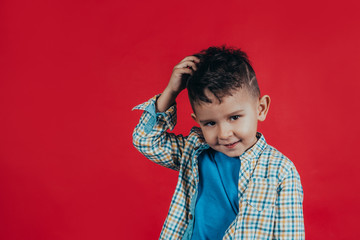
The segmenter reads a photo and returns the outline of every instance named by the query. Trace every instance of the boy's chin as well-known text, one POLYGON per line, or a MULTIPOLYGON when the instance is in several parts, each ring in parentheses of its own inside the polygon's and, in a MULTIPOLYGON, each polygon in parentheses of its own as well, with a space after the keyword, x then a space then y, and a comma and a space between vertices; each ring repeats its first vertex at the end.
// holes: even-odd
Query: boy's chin
POLYGON ((220 148, 215 148, 213 149, 224 154, 229 157, 237 157, 241 156, 244 152, 244 150, 240 149, 222 149, 227 147, 222 147, 220 148))
POLYGON ((230 152, 232 153, 226 152, 222 152, 229 157, 238 157, 242 155, 243 151, 241 152, 230 152))

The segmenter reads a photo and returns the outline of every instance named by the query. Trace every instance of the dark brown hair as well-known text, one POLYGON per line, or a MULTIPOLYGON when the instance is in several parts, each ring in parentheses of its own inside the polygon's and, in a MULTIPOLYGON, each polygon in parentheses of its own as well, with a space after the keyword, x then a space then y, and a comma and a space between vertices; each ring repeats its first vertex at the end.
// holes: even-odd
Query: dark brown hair
POLYGON ((260 92, 255 73, 248 58, 247 54, 239 49, 223 45, 219 47, 213 46, 203 50, 193 55, 200 59, 200 63, 197 63, 197 69, 192 76, 183 76, 187 78, 187 88, 190 102, 193 108, 193 103, 199 103, 204 102, 211 103, 211 100, 207 98, 204 91, 207 89, 221 102, 221 98, 225 96, 231 95, 232 90, 245 87, 254 97, 260 97, 260 92))

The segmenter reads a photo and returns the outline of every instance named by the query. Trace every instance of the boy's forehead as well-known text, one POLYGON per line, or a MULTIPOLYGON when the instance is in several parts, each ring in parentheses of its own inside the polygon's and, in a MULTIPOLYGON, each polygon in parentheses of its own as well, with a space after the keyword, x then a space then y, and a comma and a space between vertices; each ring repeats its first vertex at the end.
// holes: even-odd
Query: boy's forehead
POLYGON ((245 109, 252 105, 254 106, 254 97, 246 90, 248 89, 239 88, 233 90, 228 94, 221 97, 220 100, 209 90, 207 88, 204 92, 206 96, 211 102, 211 103, 199 101, 193 103, 195 113, 199 113, 204 114, 210 113, 212 114, 217 111, 224 112, 240 111, 245 109))

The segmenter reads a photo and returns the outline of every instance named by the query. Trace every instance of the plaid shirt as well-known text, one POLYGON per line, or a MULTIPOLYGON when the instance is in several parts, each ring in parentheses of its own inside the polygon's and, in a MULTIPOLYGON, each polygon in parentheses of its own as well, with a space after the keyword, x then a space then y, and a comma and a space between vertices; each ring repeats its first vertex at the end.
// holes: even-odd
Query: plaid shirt
MULTIPOLYGON (((263 135, 257 132, 258 142, 240 156, 241 165, 239 173, 238 191, 239 203, 239 213, 226 231, 223 240, 234 239, 286 239, 293 240, 305 238, 302 204, 303 200, 303 191, 298 173, 293 163, 285 156, 273 147, 267 144, 263 135)), ((176 103, 164 112, 156 113, 155 103, 159 95, 156 95, 148 101, 135 107, 134 109, 144 110, 140 120, 133 133, 133 144, 144 156, 156 163, 179 172, 177 185, 171 203, 169 211, 161 232, 159 239, 191 239, 194 222, 194 213, 197 196, 197 188, 199 180, 198 157, 203 150, 209 148, 204 139, 200 128, 193 127, 188 136, 176 135, 166 130, 173 130, 176 124, 176 103)))

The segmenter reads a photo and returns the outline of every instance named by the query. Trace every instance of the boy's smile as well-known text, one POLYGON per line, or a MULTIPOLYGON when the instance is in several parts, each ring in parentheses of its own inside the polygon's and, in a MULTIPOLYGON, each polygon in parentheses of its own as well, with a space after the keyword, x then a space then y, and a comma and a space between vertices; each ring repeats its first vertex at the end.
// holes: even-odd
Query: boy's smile
POLYGON ((251 95, 246 88, 238 88, 233 91, 232 95, 221 97, 221 104, 216 97, 207 89, 205 91, 206 96, 213 102, 211 103, 202 102, 194 104, 194 112, 192 116, 195 121, 198 122, 201 128, 205 139, 209 146, 215 150, 223 153, 230 157, 235 157, 239 156, 256 143, 257 122, 265 120, 270 102, 269 96, 265 95, 261 98, 257 98, 251 95))

